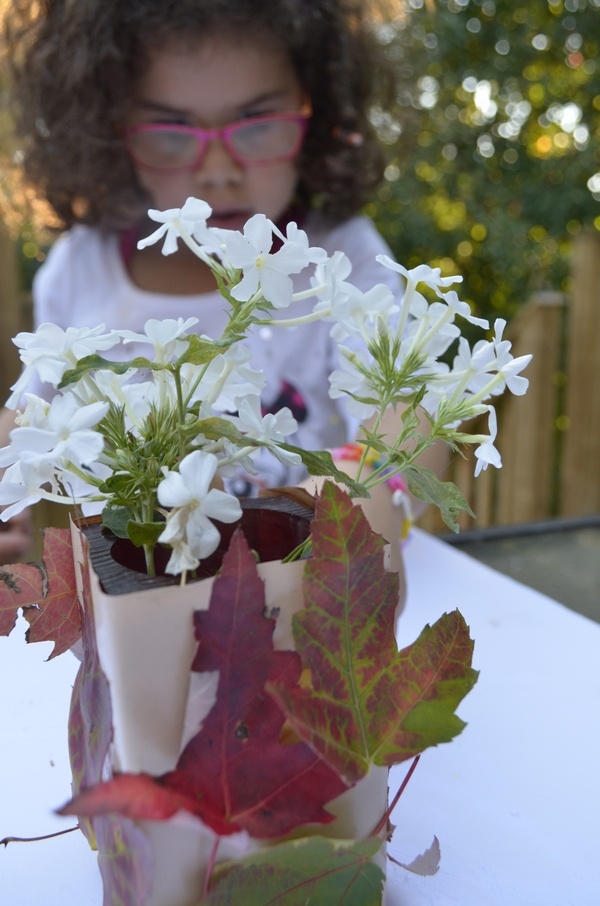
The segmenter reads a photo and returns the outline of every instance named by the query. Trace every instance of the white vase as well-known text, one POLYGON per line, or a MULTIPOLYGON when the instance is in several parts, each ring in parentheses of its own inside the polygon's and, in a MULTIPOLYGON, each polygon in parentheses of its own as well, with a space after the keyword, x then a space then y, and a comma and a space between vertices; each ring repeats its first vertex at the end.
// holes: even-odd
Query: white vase
MULTIPOLYGON (((158 587, 122 594, 106 594, 94 569, 90 570, 91 603, 79 581, 83 608, 93 612, 100 666, 109 683, 114 734, 109 757, 108 771, 162 774, 174 768, 180 754, 193 657, 196 646, 193 629, 193 612, 208 609, 214 578, 186 584, 158 587)), ((143 906, 196 906, 200 902, 205 870, 214 840, 214 833, 191 815, 181 813, 167 822, 139 822, 154 847, 154 876, 152 894, 143 906)), ((356 839, 368 835, 381 819, 387 804, 387 768, 376 768, 358 784, 326 807, 338 819, 317 829, 319 834, 341 839, 356 839)), ((258 571, 265 584, 266 606, 280 610, 274 635, 275 648, 292 649, 291 615, 302 607, 301 581, 305 563, 301 561, 285 564, 279 560, 258 564, 258 571)), ((220 839, 217 861, 238 857, 264 845, 243 833, 220 839)), ((72 526, 73 546, 78 581, 89 552, 80 530, 72 526)), ((380 863, 385 867, 385 852, 380 863)))

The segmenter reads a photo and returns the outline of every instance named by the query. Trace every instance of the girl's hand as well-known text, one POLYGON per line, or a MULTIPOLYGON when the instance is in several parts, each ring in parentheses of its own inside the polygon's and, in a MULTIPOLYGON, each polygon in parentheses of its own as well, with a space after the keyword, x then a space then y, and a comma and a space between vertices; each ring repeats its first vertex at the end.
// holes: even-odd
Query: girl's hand
POLYGON ((28 552, 32 541, 32 526, 29 511, 24 511, 7 522, 0 521, 0 564, 13 563, 28 552))

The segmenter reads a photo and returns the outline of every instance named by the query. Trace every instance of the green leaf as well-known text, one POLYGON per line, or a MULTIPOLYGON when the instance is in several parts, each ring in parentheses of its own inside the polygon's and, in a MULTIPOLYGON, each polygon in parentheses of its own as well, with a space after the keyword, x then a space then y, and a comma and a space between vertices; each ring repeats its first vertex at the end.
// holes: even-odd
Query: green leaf
POLYGON ((306 450, 291 444, 283 443, 278 446, 287 451, 296 453, 300 456, 310 475, 326 477, 332 479, 339 484, 344 484, 352 493, 352 497, 368 497, 369 493, 366 487, 361 483, 354 480, 336 466, 331 455, 328 451, 316 451, 306 450))
MULTIPOLYGON (((111 371, 117 374, 122 374, 131 368, 146 370, 157 370, 156 364, 144 357, 138 357, 130 361, 122 362, 108 360, 96 354, 82 357, 78 362, 76 367, 65 372, 58 388, 61 389, 73 383, 76 383, 92 371, 101 370, 106 370, 111 371)), ((161 364, 160 369, 165 367, 161 364)))
POLYGON ((465 510, 469 515, 475 516, 461 491, 451 482, 443 482, 439 480, 434 472, 423 467, 413 465, 404 469, 402 474, 406 481, 409 491, 416 497, 439 508, 442 519, 449 529, 455 532, 459 531, 457 516, 461 510, 465 510))
POLYGON ((148 545, 153 548, 157 542, 158 538, 165 528, 165 521, 141 523, 131 520, 127 524, 127 535, 132 542, 137 547, 141 547, 148 545))
POLYGON ((357 782, 374 765, 393 765, 416 755, 428 747, 452 739, 465 725, 453 712, 478 675, 470 667, 473 645, 465 623, 458 611, 443 616, 433 627, 427 626, 415 643, 398 653, 394 632, 394 615, 398 600, 398 574, 386 572, 383 565, 383 540, 373 533, 360 508, 353 506, 349 497, 333 484, 325 483, 312 524, 313 558, 306 563, 304 586, 305 609, 294 615, 294 644, 312 681, 312 688, 285 689, 282 684, 272 683, 267 686, 287 715, 292 728, 341 773, 348 783, 357 782))
POLYGON ((223 437, 239 446, 250 445, 260 445, 255 441, 250 438, 246 438, 235 426, 232 422, 226 419, 215 416, 198 421, 194 426, 194 430, 212 440, 218 440, 223 437))
POLYGON ((234 338, 215 340, 208 339, 191 333, 186 339, 188 340, 188 347, 177 361, 178 365, 189 363, 196 365, 201 365, 206 364, 213 360, 216 356, 227 350, 234 342, 234 338))
POLYGON ((108 529, 118 538, 129 538, 127 527, 132 517, 132 513, 129 507, 110 507, 106 506, 102 512, 102 524, 108 529))
POLYGON ((305 906, 309 904, 332 906, 376 906, 381 904, 384 875, 381 869, 370 860, 381 847, 381 839, 371 837, 358 842, 327 839, 315 836, 275 846, 235 862, 221 863, 216 866, 213 876, 216 880, 204 902, 206 906, 232 906, 243 903, 243 906, 305 906))

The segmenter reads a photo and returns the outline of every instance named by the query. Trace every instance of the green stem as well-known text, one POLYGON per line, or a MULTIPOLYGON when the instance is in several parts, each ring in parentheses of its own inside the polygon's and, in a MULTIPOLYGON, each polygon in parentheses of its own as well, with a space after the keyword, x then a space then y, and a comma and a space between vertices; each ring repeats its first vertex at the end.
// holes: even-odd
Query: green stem
POLYGON ((156 573, 155 568, 154 551, 154 547, 147 544, 143 545, 145 559, 146 569, 148 576, 155 577, 156 573))
POLYGON ((315 311, 305 315, 284 319, 276 319, 270 318, 256 319, 254 323, 261 326, 282 327, 294 327, 320 320, 327 316, 331 313, 331 308, 315 311))
POLYGON ((282 560, 283 563, 292 562, 307 556, 310 550, 312 541, 310 536, 296 547, 287 555, 282 560))

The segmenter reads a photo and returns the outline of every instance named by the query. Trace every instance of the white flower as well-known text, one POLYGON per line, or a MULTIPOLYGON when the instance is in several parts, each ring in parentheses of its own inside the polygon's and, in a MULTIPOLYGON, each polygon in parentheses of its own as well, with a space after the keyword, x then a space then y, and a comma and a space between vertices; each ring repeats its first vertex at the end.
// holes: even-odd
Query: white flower
POLYGON ((497 319, 494 324, 495 334, 493 342, 496 353, 496 367, 502 380, 498 382, 492 391, 494 395, 501 394, 506 386, 515 395, 523 395, 527 390, 529 383, 528 379, 521 377, 520 373, 531 361, 533 355, 526 355, 515 358, 510 354, 511 342, 502 339, 503 331, 507 321, 503 319, 497 319))
POLYGON ((306 232, 298 227, 296 223, 292 221, 287 224, 285 237, 275 226, 274 231, 289 249, 293 246, 303 255, 305 263, 324 264, 328 259, 326 251, 319 247, 311 247, 306 232))
POLYGON ((459 393, 481 393, 490 384, 491 374, 495 370, 496 357, 493 343, 483 340, 478 341, 471 352, 468 341, 464 337, 460 337, 458 352, 454 359, 452 369, 446 382, 449 387, 453 382, 459 393))
POLYGON ((315 306, 315 310, 320 310, 326 308, 328 302, 335 295, 337 287, 345 283, 352 270, 352 266, 348 257, 340 251, 336 251, 332 256, 316 264, 315 270, 310 282, 314 292, 322 301, 315 306))
POLYGON ((0 506, 5 508, 0 515, 1 521, 6 521, 17 515, 30 506, 40 501, 44 495, 40 492, 44 485, 52 481, 54 474, 54 466, 48 462, 26 462, 22 461, 16 463, 6 470, 0 482, 0 506))
POLYGON ((240 342, 214 358, 207 366, 199 382, 197 381, 198 367, 185 364, 182 368, 181 373, 186 386, 190 388, 197 384, 191 397, 192 400, 200 400, 220 411, 234 411, 237 407, 237 399, 261 390, 266 382, 264 372, 256 370, 249 365, 253 353, 240 342))
POLYGON ((107 413, 110 405, 106 402, 98 402, 82 406, 71 393, 55 397, 49 405, 45 423, 39 417, 35 425, 15 427, 10 434, 11 445, 0 450, 0 465, 4 466, 23 458, 31 462, 58 462, 61 458, 78 466, 94 462, 102 452, 104 441, 101 434, 90 429, 100 421, 107 413))
POLYGON ((457 282, 462 282, 462 276, 441 277, 441 268, 433 268, 426 264, 422 264, 410 270, 406 268, 386 255, 376 255, 376 260, 386 267, 399 273, 405 277, 408 283, 416 286, 420 283, 423 283, 432 289, 437 291, 442 287, 448 287, 457 282))
POLYGON ((16 426, 32 426, 39 427, 45 425, 50 407, 50 403, 46 400, 34 394, 29 393, 25 393, 24 396, 26 403, 25 409, 22 411, 17 410, 15 421, 16 426))
MULTIPOLYGON (((207 203, 190 197, 181 208, 148 212, 158 228, 137 247, 163 242, 163 255, 176 251, 180 238, 212 272, 229 308, 222 339, 205 337, 207 356, 200 356, 189 333, 199 323, 197 318, 148 319, 142 332, 128 330, 105 332, 105 327, 61 329, 51 323, 15 338, 25 367, 8 402, 14 408, 25 395, 25 411, 18 413, 9 446, 0 451, 0 466, 8 467, 0 486, 0 505, 6 504, 5 518, 42 498, 89 504, 116 503, 129 507, 136 521, 146 522, 157 510, 166 520, 158 540, 173 548, 167 571, 175 574, 193 569, 219 545, 219 530, 212 520, 232 523, 242 515, 238 499, 210 486, 215 476, 237 477, 241 465, 252 474, 258 462, 261 479, 279 484, 285 466, 301 465, 302 456, 281 449, 299 428, 289 408, 262 415, 259 393, 266 382, 265 374, 250 367, 251 354, 241 343, 244 326, 282 330, 326 319, 341 362, 330 378, 330 397, 347 399, 347 412, 361 420, 374 414, 379 427, 384 407, 406 399, 427 416, 431 436, 419 438, 416 413, 405 415, 397 444, 404 443, 408 462, 429 441, 442 437, 452 446, 465 443, 478 445, 476 474, 489 465, 501 465, 496 447, 496 415, 488 399, 506 390, 523 394, 529 383, 521 375, 531 356, 512 357, 510 342, 503 339, 504 320, 496 320, 494 338, 477 342, 472 350, 454 322, 459 315, 478 327, 488 327, 450 287, 462 277, 442 277, 440 269, 422 265, 409 270, 383 254, 377 261, 406 278, 402 298, 382 283, 362 292, 349 282, 352 267, 345 254, 311 247, 307 234, 292 222, 284 234, 262 213, 249 218, 242 232, 209 228, 207 221, 212 212, 207 203), (100 355, 77 371, 78 379, 62 389, 65 372, 84 358, 120 343, 117 361, 103 368, 100 355), (459 432, 460 422, 489 411, 489 435, 459 432), (51 384, 57 392, 50 403, 28 392, 32 379, 51 384), (293 276, 312 264, 315 274, 305 290, 294 293, 293 276), (128 343, 147 343, 149 355, 127 362, 128 343), (451 370, 441 358, 458 338, 460 345, 451 370), (293 301, 301 305, 291 318, 280 313, 293 301), (431 303, 419 290, 423 283, 438 297, 431 303), (271 453, 272 473, 262 465, 271 453)), ((384 478, 376 469, 370 486, 384 478)))
POLYGON ((218 466, 217 456, 197 450, 189 454, 181 461, 177 472, 165 470, 165 477, 158 486, 157 493, 159 503, 164 507, 171 508, 167 516, 166 526, 158 540, 174 547, 174 552, 166 570, 173 573, 181 571, 176 567, 186 558, 189 563, 194 558, 194 566, 185 566, 186 570, 195 568, 201 559, 208 557, 218 546, 220 538, 218 530, 211 519, 227 523, 233 522, 241 517, 241 507, 238 499, 220 490, 210 487, 218 466))
POLYGON ((169 209, 162 212, 152 209, 148 211, 148 217, 162 225, 150 235, 139 241, 137 245, 138 249, 142 249, 157 242, 165 235, 165 240, 162 250, 163 255, 173 254, 177 249, 179 236, 186 234, 197 239, 202 238, 206 229, 206 222, 212 213, 212 209, 206 202, 190 197, 186 201, 182 208, 169 209))
MULTIPOLYGON (((175 534, 173 538, 168 542, 173 550, 165 570, 168 574, 178 575, 195 569, 199 564, 199 558, 193 555, 189 546, 185 541, 183 541, 175 534)), ((159 540, 167 541, 164 536, 168 530, 164 531, 159 540)))
POLYGON ((16 383, 12 387, 13 392, 5 405, 13 409, 17 404, 20 396, 30 384, 34 373, 43 381, 57 387, 66 371, 74 367, 78 359, 112 347, 119 341, 119 334, 114 331, 105 334, 105 325, 100 325, 95 328, 74 328, 70 327, 65 330, 51 323, 44 323, 33 333, 21 332, 12 341, 19 347, 21 360, 26 366, 16 383))
POLYGON ((422 357, 431 356, 436 358, 444 354, 451 344, 460 334, 460 329, 453 322, 452 311, 440 302, 434 302, 422 310, 419 304, 420 317, 409 321, 404 332, 405 338, 411 341, 410 346, 404 345, 406 352, 414 352, 422 357))
POLYGON ((500 469, 502 464, 500 455, 494 444, 497 434, 497 419, 494 407, 488 407, 489 415, 488 427, 491 435, 475 450, 475 456, 477 460, 475 471, 475 478, 479 475, 481 471, 487 469, 488 464, 500 469))
POLYGON ((358 366, 359 362, 369 369, 370 362, 365 354, 361 352, 354 352, 340 345, 339 349, 342 354, 340 361, 340 368, 331 373, 329 380, 330 384, 329 395, 332 399, 347 397, 347 406, 349 413, 360 419, 369 418, 375 411, 375 404, 365 403, 354 398, 354 396, 372 398, 373 392, 367 379, 358 366))
POLYGON ((181 338, 185 336, 189 329, 198 323, 198 318, 192 317, 185 320, 181 317, 177 319, 166 319, 162 320, 150 319, 145 323, 143 335, 129 330, 118 331, 124 343, 135 342, 149 343, 154 349, 154 360, 159 363, 166 363, 179 356, 185 349, 187 345, 181 338))
POLYGON ((244 227, 243 235, 236 231, 220 231, 225 241, 228 262, 234 267, 242 270, 243 276, 241 280, 232 290, 232 297, 239 301, 248 301, 260 290, 265 299, 276 309, 286 308, 292 301, 293 293, 293 283, 289 275, 301 272, 310 262, 309 246, 295 240, 286 241, 278 251, 271 253, 274 225, 263 214, 256 214, 248 220, 244 227))
POLYGON ((298 454, 280 449, 277 444, 284 442, 287 435, 293 434, 298 430, 298 425, 289 408, 285 407, 275 413, 269 413, 263 416, 261 412, 260 401, 257 396, 249 396, 240 401, 239 408, 238 421, 241 429, 250 437, 263 443, 276 457, 280 462, 290 465, 297 465, 301 463, 301 458, 298 454))
POLYGON ((332 330, 332 337, 338 342, 350 336, 361 338, 367 343, 378 333, 376 329, 380 318, 387 324, 398 308, 391 290, 383 284, 379 284, 364 292, 349 284, 340 284, 331 300, 331 318, 337 322, 332 330))
MULTIPOLYGON (((119 408, 123 408, 127 430, 138 429, 148 415, 152 404, 159 401, 159 388, 154 381, 140 381, 135 379, 140 375, 135 369, 129 369, 121 375, 109 370, 97 371, 89 375, 86 381, 78 383, 72 390, 73 395, 79 400, 81 405, 99 401, 108 402, 119 408)), ((160 389, 164 392, 165 372, 160 372, 162 380, 160 389)), ((173 406, 177 403, 174 387, 171 396, 173 406)))
POLYGON ((455 314, 458 314, 466 320, 475 325, 483 328, 487 330, 489 327, 489 323, 486 319, 478 318, 472 315, 470 307, 466 302, 461 301, 455 291, 452 290, 446 293, 438 293, 440 300, 441 298, 455 314))

